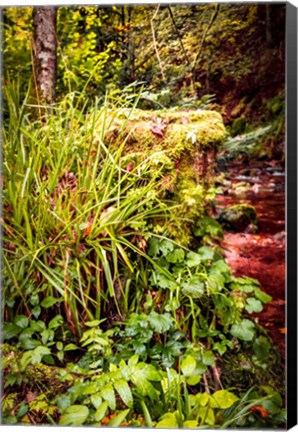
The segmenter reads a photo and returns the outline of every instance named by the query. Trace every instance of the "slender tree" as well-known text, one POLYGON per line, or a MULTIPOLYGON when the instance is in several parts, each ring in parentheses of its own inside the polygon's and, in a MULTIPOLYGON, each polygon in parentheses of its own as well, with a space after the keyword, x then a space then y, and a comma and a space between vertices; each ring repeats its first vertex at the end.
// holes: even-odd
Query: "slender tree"
POLYGON ((57 40, 56 36, 57 10, 55 7, 50 7, 45 6, 34 8, 33 12, 34 34, 33 52, 34 64, 34 76, 38 99, 47 103, 51 103, 55 100, 56 94, 56 80, 57 58, 57 40))

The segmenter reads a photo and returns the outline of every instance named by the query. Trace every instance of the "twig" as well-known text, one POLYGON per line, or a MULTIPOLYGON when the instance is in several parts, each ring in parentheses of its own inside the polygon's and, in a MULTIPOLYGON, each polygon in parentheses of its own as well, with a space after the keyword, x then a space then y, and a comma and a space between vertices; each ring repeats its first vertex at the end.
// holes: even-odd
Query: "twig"
POLYGON ((160 7, 160 5, 158 5, 155 12, 153 16, 150 20, 153 41, 156 54, 156 56, 158 60, 161 72, 162 77, 165 82, 167 82, 166 81, 163 68, 159 54, 157 46, 157 42, 156 42, 154 26, 153 22, 156 17, 160 7))
POLYGON ((192 77, 192 91, 194 95, 196 95, 195 90, 194 84, 195 82, 195 70, 198 62, 201 56, 202 51, 205 40, 210 29, 217 16, 219 9, 219 4, 216 4, 214 13, 213 14, 208 25, 205 30, 202 37, 200 46, 194 61, 193 64, 191 71, 192 77))
POLYGON ((210 394, 210 391, 206 375, 206 373, 203 373, 203 379, 206 391, 206 392, 210 394))

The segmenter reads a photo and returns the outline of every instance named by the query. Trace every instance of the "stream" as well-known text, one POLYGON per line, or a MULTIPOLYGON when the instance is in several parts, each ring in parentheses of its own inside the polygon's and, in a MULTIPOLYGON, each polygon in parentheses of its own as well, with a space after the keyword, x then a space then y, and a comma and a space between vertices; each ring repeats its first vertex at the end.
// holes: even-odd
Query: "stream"
POLYGON ((259 229, 257 233, 244 232, 238 233, 225 232, 223 245, 225 252, 225 257, 235 276, 251 276, 260 282, 262 290, 272 297, 272 301, 265 305, 262 312, 254 315, 260 324, 266 328, 274 343, 278 347, 282 359, 285 360, 285 336, 286 332, 285 323, 285 244, 286 240, 285 225, 285 175, 283 167, 276 161, 266 163, 262 162, 251 166, 235 163, 229 165, 221 187, 223 192, 217 196, 217 209, 243 203, 253 205, 257 212, 259 219, 259 229))

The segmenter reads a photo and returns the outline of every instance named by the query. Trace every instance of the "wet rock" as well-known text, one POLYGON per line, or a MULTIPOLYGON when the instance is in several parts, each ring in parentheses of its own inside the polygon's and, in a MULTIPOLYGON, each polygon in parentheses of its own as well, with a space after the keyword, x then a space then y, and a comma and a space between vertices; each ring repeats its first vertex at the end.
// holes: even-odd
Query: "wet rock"
POLYGON ((256 232, 258 228, 258 217, 255 209, 253 206, 246 204, 236 204, 222 210, 221 211, 218 217, 218 220, 226 230, 234 232, 243 232, 247 229, 256 232))

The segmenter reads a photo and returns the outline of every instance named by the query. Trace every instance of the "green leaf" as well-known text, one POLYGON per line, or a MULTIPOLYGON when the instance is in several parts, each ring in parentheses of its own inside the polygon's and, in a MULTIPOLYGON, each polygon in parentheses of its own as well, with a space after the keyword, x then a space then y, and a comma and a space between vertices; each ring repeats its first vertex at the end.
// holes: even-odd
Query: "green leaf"
POLYGON ((110 422, 109 422, 107 426, 110 427, 117 427, 121 425, 127 416, 130 411, 130 409, 126 409, 126 410, 120 412, 116 417, 112 418, 110 422))
POLYGON ((44 331, 46 327, 45 323, 43 321, 39 320, 40 321, 31 320, 30 323, 30 327, 34 332, 38 332, 40 333, 44 331))
POLYGON ((13 323, 9 322, 5 322, 3 326, 3 338, 4 340, 8 340, 13 338, 19 334, 22 330, 20 327, 13 323))
POLYGON ((176 413, 167 413, 162 416, 160 421, 157 423, 155 427, 158 428, 178 428, 179 426, 177 419, 176 413))
POLYGON ((202 282, 199 276, 194 275, 192 276, 191 276, 187 282, 182 283, 182 290, 183 294, 187 295, 195 299, 199 298, 203 295, 205 291, 205 287, 204 282, 202 282))
POLYGON ((199 425, 198 424, 197 420, 187 420, 183 422, 183 428, 195 428, 199 425))
POLYGON ((57 405, 60 411, 64 411, 67 408, 71 406, 71 396, 69 395, 64 395, 60 397, 59 398, 57 401, 57 405))
POLYGON ((263 303, 267 303, 271 301, 272 299, 272 297, 264 292, 260 289, 259 288, 255 288, 255 297, 263 303))
POLYGON ((198 254, 194 252, 188 252, 186 256, 186 265, 191 268, 197 266, 201 264, 201 256, 198 254))
POLYGON ((105 416, 107 412, 108 408, 108 403, 107 401, 103 401, 98 407, 94 416, 95 420, 98 422, 100 422, 105 416))
POLYGON ((52 341, 54 339, 54 335, 55 335, 53 330, 49 329, 44 329, 41 334, 42 340, 43 345, 46 345, 48 341, 52 341))
POLYGON ((183 361, 181 365, 181 370, 184 376, 191 376, 195 370, 196 368, 196 361, 193 356, 189 355, 183 360, 183 361))
POLYGON ((184 260, 185 254, 183 250, 181 249, 175 249, 174 251, 169 253, 166 257, 166 260, 170 263, 174 263, 181 262, 184 260))
POLYGON ((14 323, 19 327, 22 329, 24 329, 28 327, 29 323, 29 319, 24 315, 16 315, 15 320, 14 318, 14 323))
POLYGON ((50 349, 47 347, 42 346, 38 346, 33 350, 31 359, 31 363, 34 364, 40 363, 43 356, 46 355, 50 355, 51 353, 50 349))
POLYGON ((214 412, 212 408, 208 406, 207 407, 201 406, 198 411, 198 420, 200 417, 203 422, 204 420, 204 424, 201 425, 203 426, 206 424, 211 426, 215 424, 215 419, 214 412))
POLYGON ((198 249, 198 253, 200 254, 201 260, 205 261, 206 260, 210 260, 214 258, 214 250, 207 246, 203 246, 198 249))
POLYGON ((62 316, 60 315, 56 315, 49 323, 48 328, 51 329, 55 329, 61 326, 62 325, 64 321, 62 316))
POLYGON ((154 330, 158 333, 163 333, 168 331, 173 326, 173 322, 170 315, 167 313, 163 314, 159 314, 153 311, 149 314, 148 319, 149 321, 154 330))
POLYGON ((89 410, 88 407, 81 405, 73 405, 69 407, 68 407, 65 412, 62 416, 59 422, 59 425, 70 426, 79 426, 83 424, 86 420, 89 414, 89 410))
POLYGON ((116 408, 116 403, 115 392, 113 387, 111 383, 109 383, 105 385, 105 386, 101 391, 100 393, 103 399, 107 401, 109 406, 111 410, 115 410, 116 408))
POLYGON ((49 308, 56 304, 58 302, 60 302, 64 299, 60 298, 55 298, 52 296, 48 296, 41 302, 41 306, 44 308, 49 308))
POLYGON ((197 385, 201 380, 201 375, 198 374, 193 376, 187 377, 186 382, 188 383, 186 384, 193 386, 193 385, 197 385))
POLYGON ((249 341, 253 339, 255 332, 255 326, 253 322, 247 319, 244 319, 240 322, 232 325, 230 332, 233 336, 245 341, 249 341))
MULTIPOLYGON (((102 403, 102 398, 99 392, 97 393, 96 393, 90 396, 90 398, 91 402, 95 409, 98 409, 99 407, 102 403)), ((107 404, 106 400, 104 403, 107 404)))
POLYGON ((162 240, 161 244, 160 245, 160 250, 165 257, 169 252, 170 252, 174 250, 174 244, 169 240, 162 240))
POLYGON ((262 311, 263 309, 262 303, 258 300, 254 298, 248 298, 246 301, 247 305, 245 307, 246 311, 250 313, 257 313, 262 311))
POLYGON ((85 322, 85 325, 88 327, 99 327, 101 323, 102 323, 107 320, 106 319, 105 317, 104 319, 98 320, 96 320, 85 322))
POLYGON ((129 388, 128 382, 123 379, 121 379, 114 382, 114 386, 123 401, 127 406, 127 407, 132 408, 133 406, 133 398, 130 387, 129 388))
POLYGON ((216 359, 212 351, 208 350, 206 351, 204 351, 202 358, 203 363, 207 366, 210 366, 214 364, 216 359))
POLYGON ((269 340, 264 336, 259 336, 255 341, 253 345, 253 348, 258 360, 263 360, 267 358, 270 352, 271 345, 270 344, 269 340))
POLYGON ((215 262, 214 262, 211 267, 210 270, 210 275, 213 274, 221 273, 225 274, 229 274, 231 273, 231 269, 230 268, 224 260, 219 260, 215 262))
POLYGON ((68 344, 64 347, 64 351, 68 351, 81 349, 74 344, 72 343, 69 344, 68 344))
POLYGON ((139 355, 136 354, 132 356, 128 361, 128 366, 132 368, 132 367, 137 365, 139 360, 139 355))
POLYGON ((197 393, 195 397, 196 398, 196 402, 201 406, 206 406, 210 399, 210 395, 209 394, 205 392, 206 393, 197 393))
POLYGON ((216 408, 226 409, 231 407, 235 402, 239 400, 239 398, 234 394, 233 393, 226 390, 219 390, 211 395, 210 398, 210 406, 216 408))

